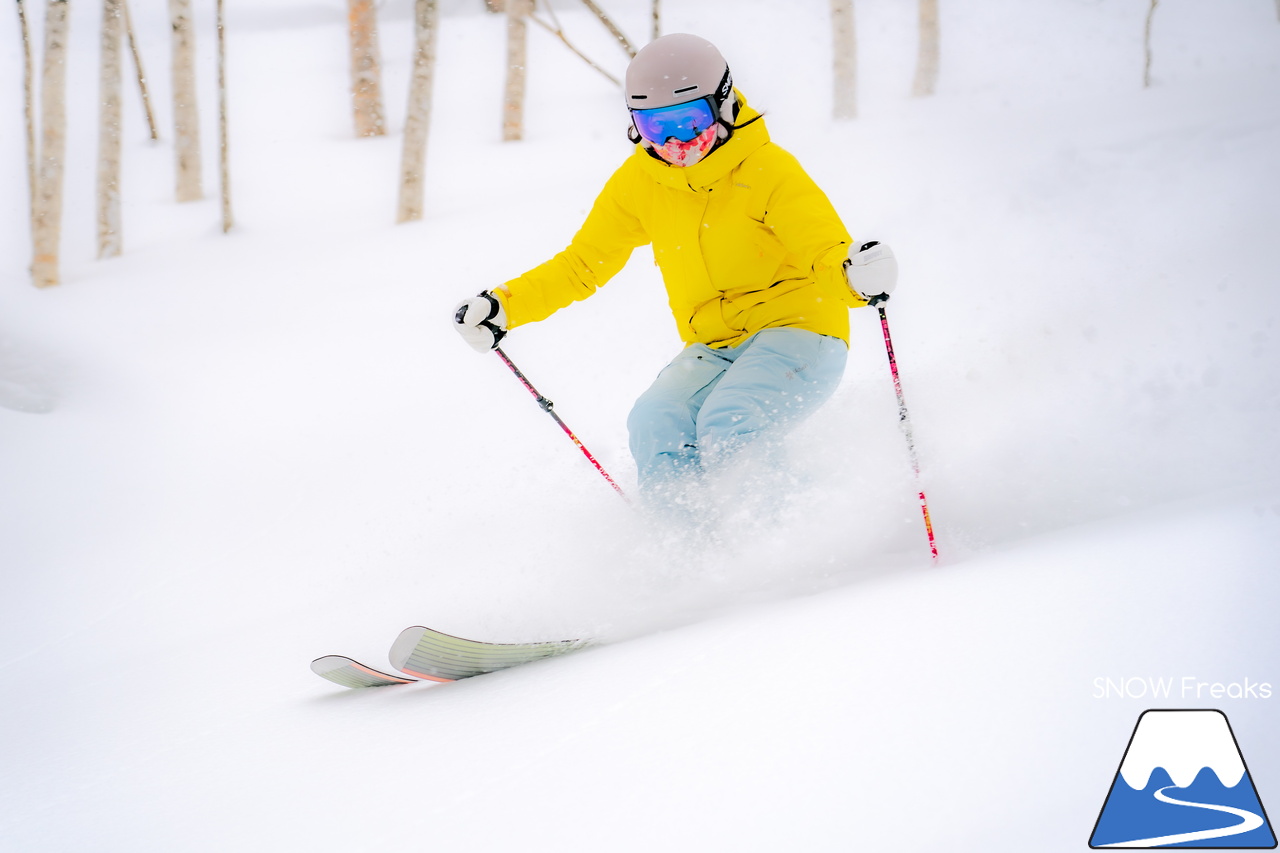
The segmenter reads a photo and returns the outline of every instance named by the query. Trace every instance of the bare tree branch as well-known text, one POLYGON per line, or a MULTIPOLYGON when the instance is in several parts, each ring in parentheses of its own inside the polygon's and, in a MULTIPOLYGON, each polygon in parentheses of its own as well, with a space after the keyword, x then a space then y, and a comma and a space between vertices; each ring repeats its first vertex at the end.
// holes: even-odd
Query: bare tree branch
POLYGON ((637 52, 633 45, 607 15, 599 5, 591 0, 583 0, 583 2, 604 24, 613 35, 630 57, 634 57, 637 52))
POLYGON ((548 0, 543 0, 545 6, 554 23, 550 24, 543 21, 535 15, 530 14, 530 20, 544 29, 556 36, 576 55, 618 87, 622 86, 621 82, 615 77, 585 55, 570 42, 564 32, 548 0))
POLYGON ((133 58, 137 76, 142 101, 151 139, 154 141, 159 139, 158 127, 154 115, 148 89, 147 82, 140 51, 136 37, 127 0, 120 0, 125 29, 133 58))

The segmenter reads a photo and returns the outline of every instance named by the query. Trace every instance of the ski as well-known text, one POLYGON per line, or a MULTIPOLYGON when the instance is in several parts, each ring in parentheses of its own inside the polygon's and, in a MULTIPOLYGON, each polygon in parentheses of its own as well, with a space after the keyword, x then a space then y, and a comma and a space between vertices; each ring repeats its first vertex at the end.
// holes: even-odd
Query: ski
POLYGON ((323 678, 347 688, 361 688, 386 686, 411 683, 416 683, 417 679, 388 674, 364 665, 348 657, 337 655, 329 655, 314 660, 311 664, 312 671, 323 678))
POLYGON ((390 652, 390 660, 395 669, 418 678, 439 682, 450 682, 520 665, 574 651, 590 644, 590 640, 576 640, 507 644, 481 642, 457 637, 420 626, 404 629, 395 641, 390 652))

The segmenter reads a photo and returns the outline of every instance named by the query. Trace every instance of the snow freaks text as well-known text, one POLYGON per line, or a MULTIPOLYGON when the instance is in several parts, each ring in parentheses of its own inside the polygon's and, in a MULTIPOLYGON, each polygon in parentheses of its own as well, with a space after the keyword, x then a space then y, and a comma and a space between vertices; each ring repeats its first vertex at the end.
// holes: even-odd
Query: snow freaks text
POLYGON ((1260 682, 1247 677, 1239 680, 1227 682, 1204 680, 1193 676, 1169 677, 1136 676, 1126 677, 1101 677, 1093 678, 1092 697, 1096 699, 1174 699, 1178 700, 1269 699, 1274 695, 1271 682, 1260 682))

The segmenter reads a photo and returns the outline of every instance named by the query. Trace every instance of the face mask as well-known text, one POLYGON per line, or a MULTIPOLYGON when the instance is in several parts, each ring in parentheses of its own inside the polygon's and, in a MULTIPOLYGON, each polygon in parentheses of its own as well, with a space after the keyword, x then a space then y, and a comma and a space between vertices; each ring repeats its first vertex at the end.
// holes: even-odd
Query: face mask
POLYGON ((654 151, 665 161, 674 166, 686 167, 691 166, 702 160, 711 150, 717 140, 717 128, 713 126, 686 143, 671 136, 664 145, 654 145, 654 151))

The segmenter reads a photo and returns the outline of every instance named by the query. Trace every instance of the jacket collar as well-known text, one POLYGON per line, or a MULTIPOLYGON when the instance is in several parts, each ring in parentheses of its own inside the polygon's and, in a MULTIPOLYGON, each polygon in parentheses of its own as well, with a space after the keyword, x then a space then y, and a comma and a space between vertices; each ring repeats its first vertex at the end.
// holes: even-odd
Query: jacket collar
POLYGON ((712 151, 707 157, 692 166, 680 167, 670 165, 650 155, 642 145, 636 145, 632 157, 638 160, 645 173, 659 183, 670 188, 696 192, 703 191, 738 167, 746 157, 769 142, 769 134, 760 113, 749 105, 739 91, 735 89, 735 94, 741 105, 736 124, 748 126, 737 128, 730 138, 712 151))

